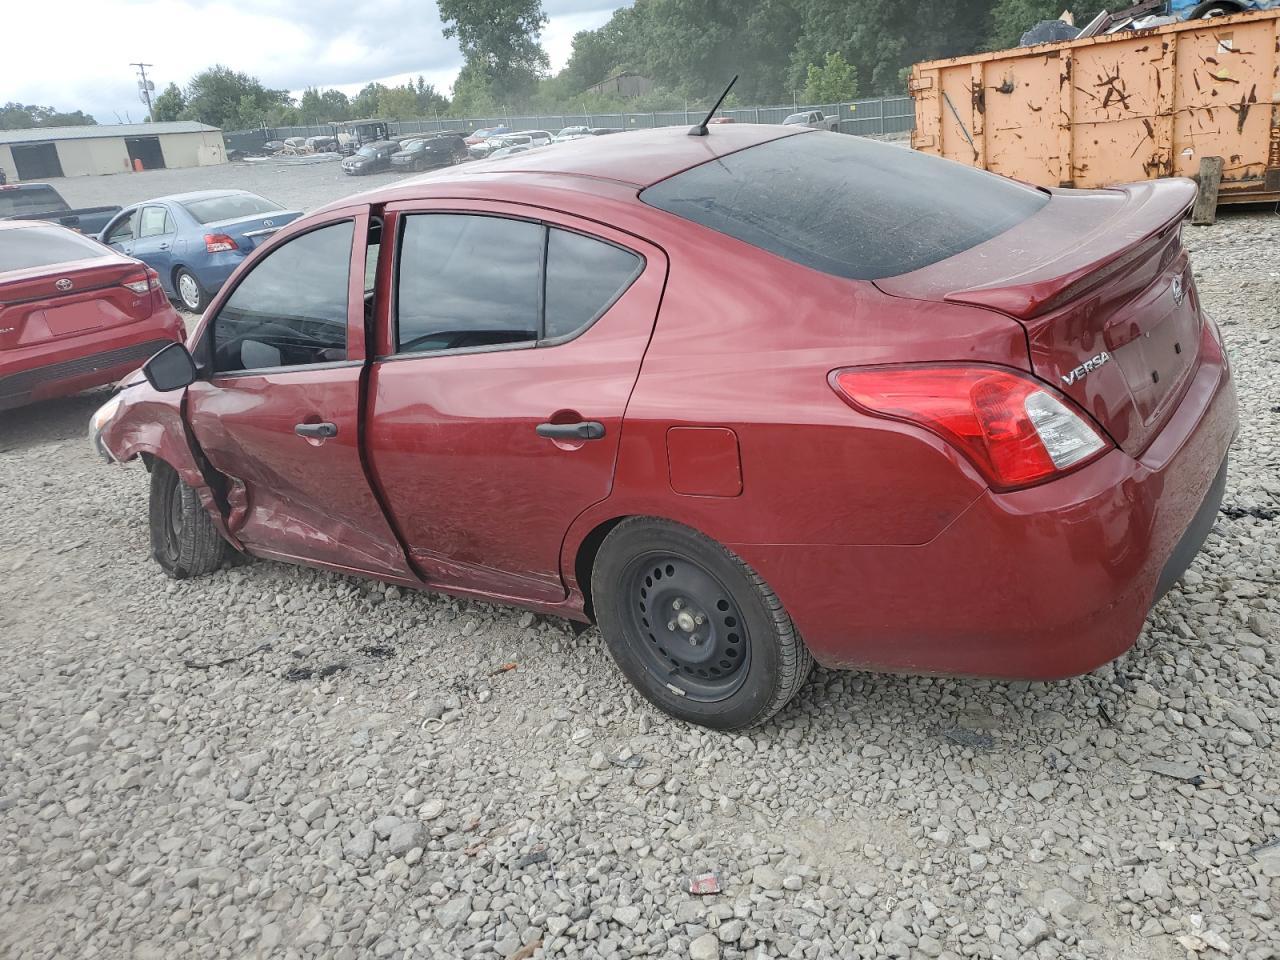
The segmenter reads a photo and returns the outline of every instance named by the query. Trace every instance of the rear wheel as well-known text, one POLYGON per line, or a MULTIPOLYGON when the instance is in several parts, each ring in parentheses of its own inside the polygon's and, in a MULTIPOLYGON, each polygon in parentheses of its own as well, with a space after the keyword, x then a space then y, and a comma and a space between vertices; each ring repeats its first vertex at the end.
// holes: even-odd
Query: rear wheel
POLYGON ((196 494, 167 462, 156 460, 151 470, 149 519, 152 555, 169 576, 178 579, 200 576, 217 570, 227 558, 227 544, 218 533, 196 494))
POLYGON ((593 571, 592 588, 599 625, 615 661, 640 692, 655 705, 679 719, 721 730, 743 729, 766 721, 794 697, 811 670, 812 659, 777 597, 754 570, 725 547, 690 529, 666 520, 635 518, 618 525, 602 543, 593 571))
POLYGON ((202 313, 208 304, 209 296, 197 279, 187 268, 180 268, 175 275, 175 287, 180 301, 185 308, 194 313, 202 313))

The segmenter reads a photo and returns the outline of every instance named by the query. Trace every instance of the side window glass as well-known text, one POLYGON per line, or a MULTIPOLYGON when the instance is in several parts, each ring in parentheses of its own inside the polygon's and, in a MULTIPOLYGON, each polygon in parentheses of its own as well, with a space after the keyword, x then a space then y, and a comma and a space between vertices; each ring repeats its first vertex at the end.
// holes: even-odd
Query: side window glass
POLYGON ((152 206, 142 208, 139 220, 138 238, 145 238, 163 235, 168 232, 167 226, 168 214, 164 207, 152 206))
POLYGON ((548 241, 545 305, 545 339, 552 340, 577 334, 590 325, 620 297, 641 272, 643 261, 636 254, 608 243, 564 230, 551 228, 548 241))
POLYGON ((354 226, 350 220, 303 234, 271 252, 241 281, 213 321, 214 371, 224 372, 330 362, 345 360, 348 313, 348 285, 354 226))
POLYGON ((133 228, 134 220, 137 215, 136 211, 129 214, 115 224, 112 228, 106 239, 107 243, 118 243, 128 241, 134 239, 134 235, 133 228))
POLYGON ((539 332, 544 228, 536 223, 477 215, 429 214, 406 217, 400 246, 397 275, 397 351, 416 352, 536 341, 539 332))

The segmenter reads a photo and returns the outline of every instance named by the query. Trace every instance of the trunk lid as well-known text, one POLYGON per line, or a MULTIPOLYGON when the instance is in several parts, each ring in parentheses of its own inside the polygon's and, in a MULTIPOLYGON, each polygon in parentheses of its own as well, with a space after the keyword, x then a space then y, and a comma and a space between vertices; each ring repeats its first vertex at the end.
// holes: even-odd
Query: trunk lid
POLYGON ((203 224, 204 234, 218 234, 227 236, 234 240, 238 249, 247 252, 253 249, 276 232, 302 215, 300 211, 279 210, 262 214, 203 224))
POLYGON ((1026 331, 1032 370, 1089 412, 1125 452, 1139 455, 1159 431, 1177 403, 1197 363, 1203 323, 1187 257, 1180 240, 1181 221, 1195 197, 1195 186, 1186 180, 1163 180, 1098 191, 1055 191, 1047 206, 1009 231, 953 257, 908 274, 876 282, 889 295, 967 304, 999 311, 1019 321, 1026 331))
POLYGON ((104 256, 100 257, 0 273, 0 352, 21 348, 144 320, 151 316, 157 301, 153 292, 138 293, 122 285, 127 281, 146 281, 148 273, 145 265, 110 253, 104 249, 104 256))

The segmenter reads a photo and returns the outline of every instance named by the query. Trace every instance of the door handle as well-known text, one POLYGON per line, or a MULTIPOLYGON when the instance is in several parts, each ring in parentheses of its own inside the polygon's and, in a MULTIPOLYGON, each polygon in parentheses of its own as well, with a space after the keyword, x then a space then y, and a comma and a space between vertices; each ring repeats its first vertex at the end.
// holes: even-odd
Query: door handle
POLYGON ((561 440, 596 440, 605 437, 605 428, 603 424, 593 421, 581 421, 583 422, 565 424, 545 423, 537 425, 535 429, 538 436, 550 439, 561 440))
POLYGON ((170 245, 166 242, 159 244, 159 250, 168 250, 170 245))
POLYGON ((300 423, 295 425, 294 431, 297 436, 309 439, 316 439, 323 440, 337 436, 338 430, 336 424, 329 422, 320 422, 318 423, 300 423))

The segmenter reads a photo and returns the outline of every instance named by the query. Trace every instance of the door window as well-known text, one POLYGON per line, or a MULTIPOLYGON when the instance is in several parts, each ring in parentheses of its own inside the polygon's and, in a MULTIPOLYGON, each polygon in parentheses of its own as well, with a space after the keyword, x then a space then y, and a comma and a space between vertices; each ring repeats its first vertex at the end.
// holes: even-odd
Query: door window
POLYGON ((638 255, 607 242, 530 221, 466 214, 432 214, 407 216, 403 230, 397 270, 397 352, 405 353, 563 341, 584 331, 616 301, 640 273, 644 263, 638 255))
POLYGON ((134 220, 137 212, 131 212, 115 223, 106 237, 106 242, 110 244, 126 242, 134 239, 134 220))
POLYGON ((168 211, 164 207, 153 206, 143 207, 139 220, 138 237, 143 238, 166 235, 172 232, 168 211))
POLYGON ((347 359, 348 285, 354 226, 349 220, 303 234, 268 253, 239 284, 213 320, 214 369, 218 373, 341 361, 347 359))
POLYGON ((401 241, 397 291, 398 351, 413 352, 531 342, 538 338, 541 291, 542 226, 532 222, 485 216, 441 214, 407 217, 401 241))

